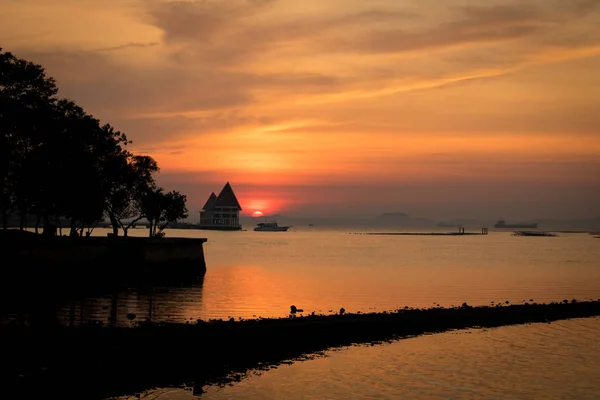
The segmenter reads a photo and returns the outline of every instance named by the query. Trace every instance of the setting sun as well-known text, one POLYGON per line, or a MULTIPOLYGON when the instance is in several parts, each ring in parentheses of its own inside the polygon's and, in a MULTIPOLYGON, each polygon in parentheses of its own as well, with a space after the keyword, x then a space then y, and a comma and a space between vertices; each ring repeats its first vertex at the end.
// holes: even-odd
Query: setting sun
POLYGON ((252 215, 252 217, 256 218, 258 217, 262 217, 263 215, 264 214, 260 211, 255 211, 252 215))

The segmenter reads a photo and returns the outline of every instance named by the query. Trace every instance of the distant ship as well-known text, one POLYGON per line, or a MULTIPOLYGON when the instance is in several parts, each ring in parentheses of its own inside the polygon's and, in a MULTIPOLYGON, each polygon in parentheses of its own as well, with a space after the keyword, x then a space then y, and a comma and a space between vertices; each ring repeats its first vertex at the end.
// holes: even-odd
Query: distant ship
POLYGON ((291 227, 287 226, 278 226, 278 222, 266 222, 262 223, 258 223, 256 228, 255 226, 254 231, 286 231, 291 227))
POLYGON ((538 228, 538 223, 532 223, 526 224, 528 223, 510 224, 506 224, 506 222, 503 218, 497 221, 497 223, 493 226, 496 228, 538 228))

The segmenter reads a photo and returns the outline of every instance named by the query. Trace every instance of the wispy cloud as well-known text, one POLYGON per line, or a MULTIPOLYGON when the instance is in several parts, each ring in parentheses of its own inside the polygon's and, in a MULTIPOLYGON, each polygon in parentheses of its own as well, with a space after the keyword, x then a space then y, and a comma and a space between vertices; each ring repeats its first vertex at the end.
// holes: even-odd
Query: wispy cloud
POLYGON ((99 52, 97 53, 109 52, 128 49, 135 48, 145 48, 157 46, 160 44, 157 42, 143 43, 132 42, 124 44, 115 46, 99 48, 95 48, 87 51, 93 53, 99 52))

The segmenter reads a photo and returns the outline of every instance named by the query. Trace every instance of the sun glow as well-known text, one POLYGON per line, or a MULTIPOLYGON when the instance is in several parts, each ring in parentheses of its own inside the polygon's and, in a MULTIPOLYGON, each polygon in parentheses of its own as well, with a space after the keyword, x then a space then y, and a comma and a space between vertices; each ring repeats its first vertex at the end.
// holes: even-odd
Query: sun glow
POLYGON ((253 212, 252 217, 257 218, 262 217, 264 215, 260 210, 259 212, 258 210, 253 212))

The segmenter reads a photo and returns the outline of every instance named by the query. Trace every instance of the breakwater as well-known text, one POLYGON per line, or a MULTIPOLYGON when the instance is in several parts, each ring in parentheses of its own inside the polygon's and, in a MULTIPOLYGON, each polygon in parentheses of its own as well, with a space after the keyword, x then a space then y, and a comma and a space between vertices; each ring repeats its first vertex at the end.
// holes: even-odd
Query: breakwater
POLYGON ((473 232, 465 232, 461 233, 457 232, 369 232, 365 233, 352 233, 358 235, 369 235, 382 236, 386 235, 393 236, 476 236, 487 235, 483 233, 473 232))
POLYGON ((560 303, 511 305, 488 307, 471 307, 467 305, 452 308, 402 309, 392 312, 362 314, 314 315, 302 317, 237 321, 198 321, 192 324, 142 324, 134 328, 108 328, 97 325, 76 327, 54 326, 28 326, 10 325, 0 326, 0 350, 3 356, 0 362, 0 384, 9 398, 33 398, 42 394, 60 393, 62 399, 99 399, 114 395, 125 395, 156 387, 193 385, 199 393, 205 384, 222 383, 240 376, 249 368, 267 368, 280 362, 296 358, 337 346, 392 340, 422 334, 474 327, 496 327, 504 325, 551 321, 600 315, 600 301, 570 302, 565 301, 560 303))
POLYGON ((480 232, 467 232, 464 227, 459 227, 458 231, 446 232, 357 232, 352 234, 359 235, 378 235, 401 236, 475 236, 488 235, 488 228, 482 228, 480 232))

